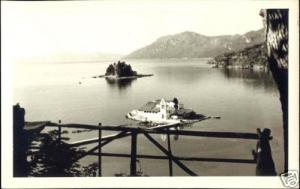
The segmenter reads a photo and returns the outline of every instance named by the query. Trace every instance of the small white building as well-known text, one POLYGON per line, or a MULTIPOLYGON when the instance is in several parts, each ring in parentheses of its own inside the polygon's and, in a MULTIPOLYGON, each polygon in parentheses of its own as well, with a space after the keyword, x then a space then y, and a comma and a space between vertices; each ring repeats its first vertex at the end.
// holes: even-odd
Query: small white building
MULTIPOLYGON (((140 121, 159 122, 164 122, 170 119, 170 118, 175 112, 175 103, 172 101, 167 101, 163 99, 159 100, 157 100, 148 102, 147 104, 137 110, 133 110, 129 113, 127 115, 128 118, 140 121)), ((184 105, 180 104, 179 103, 178 108, 178 109, 182 109, 184 105)))

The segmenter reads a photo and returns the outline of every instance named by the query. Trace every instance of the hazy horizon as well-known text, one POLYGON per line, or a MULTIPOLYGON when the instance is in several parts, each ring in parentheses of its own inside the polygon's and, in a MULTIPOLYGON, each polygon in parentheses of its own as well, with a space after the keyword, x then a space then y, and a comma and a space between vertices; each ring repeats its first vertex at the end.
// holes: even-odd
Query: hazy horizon
POLYGON ((133 51, 150 44, 160 37, 188 31, 194 32, 208 36, 228 35, 243 34, 250 31, 261 29, 263 25, 259 12, 261 6, 247 2, 247 8, 242 8, 245 4, 241 2, 203 1, 162 1, 158 2, 142 1, 92 1, 34 2, 2 2, 2 6, 3 44, 6 48, 6 51, 13 56, 23 58, 41 57, 60 54, 83 54, 97 53, 126 55, 133 51))

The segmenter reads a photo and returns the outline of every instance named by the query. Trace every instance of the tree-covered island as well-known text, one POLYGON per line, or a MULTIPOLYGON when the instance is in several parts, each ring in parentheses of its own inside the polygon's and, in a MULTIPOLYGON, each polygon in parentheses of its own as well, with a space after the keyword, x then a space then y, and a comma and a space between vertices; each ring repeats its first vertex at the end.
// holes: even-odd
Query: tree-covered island
MULTIPOLYGON (((135 71, 132 68, 130 64, 126 64, 126 62, 124 61, 118 61, 117 63, 113 62, 115 63, 109 65, 106 70, 105 75, 102 75, 98 76, 98 77, 102 78, 101 77, 113 79, 128 79, 133 78, 131 79, 142 77, 146 77, 153 76, 153 74, 139 74, 135 71)), ((98 78, 95 75, 93 78, 98 78)))

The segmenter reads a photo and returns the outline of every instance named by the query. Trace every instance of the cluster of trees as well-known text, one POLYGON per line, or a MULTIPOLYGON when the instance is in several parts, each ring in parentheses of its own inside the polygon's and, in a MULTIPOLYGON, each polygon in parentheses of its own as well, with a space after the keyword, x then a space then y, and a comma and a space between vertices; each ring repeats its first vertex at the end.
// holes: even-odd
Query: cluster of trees
MULTIPOLYGON (((57 139, 58 132, 55 130, 44 133, 40 133, 34 138, 33 142, 40 143, 40 147, 37 151, 33 151, 28 148, 25 156, 28 159, 23 162, 22 171, 25 173, 22 175, 16 175, 14 176, 33 177, 78 177, 87 176, 92 177, 97 176, 97 163, 93 163, 86 166, 81 166, 78 161, 78 157, 79 157, 84 153, 83 149, 79 148, 71 147, 65 142, 70 139, 66 137, 62 137, 62 141, 59 142, 57 139)), ((19 172, 21 167, 16 167, 18 168, 15 173, 19 172)), ((67 133, 65 130, 62 134, 67 133)))
MULTIPOLYGON (((69 141, 69 137, 61 137, 61 140, 58 140, 58 130, 53 130, 46 132, 40 132, 40 130, 33 130, 29 131, 24 129, 25 123, 25 109, 21 108, 19 104, 13 106, 13 130, 14 134, 13 141, 13 173, 14 177, 60 177, 83 176, 96 176, 98 166, 93 163, 87 166, 81 166, 78 162, 79 159, 84 152, 82 148, 71 147, 65 141, 69 141), (38 148, 30 148, 30 146, 34 146, 38 144, 38 148)), ((66 134, 69 132, 65 130, 61 134, 66 134)))
MULTIPOLYGON (((59 142, 57 139, 58 131, 54 130, 47 133, 41 133, 34 139, 40 143, 40 149, 34 153, 30 153, 29 158, 28 164, 29 164, 28 176, 45 177, 64 177, 81 176, 80 166, 77 161, 77 157, 83 152, 75 148, 69 147, 67 143, 63 141, 59 142)), ((69 138, 63 137, 62 140, 69 140, 69 138)))
POLYGON ((119 61, 116 63, 110 64, 106 71, 105 76, 112 75, 119 77, 137 76, 137 72, 132 70, 131 65, 124 62, 119 61))

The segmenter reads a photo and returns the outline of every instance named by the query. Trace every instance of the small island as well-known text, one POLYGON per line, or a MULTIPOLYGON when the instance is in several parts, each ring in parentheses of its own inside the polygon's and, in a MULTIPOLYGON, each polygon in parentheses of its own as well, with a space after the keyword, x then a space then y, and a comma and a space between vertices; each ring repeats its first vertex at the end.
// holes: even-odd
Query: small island
POLYGON ((103 77, 109 79, 134 79, 142 77, 149 77, 154 75, 152 74, 138 74, 136 71, 132 70, 132 68, 130 64, 126 64, 126 62, 124 61, 119 61, 116 63, 110 64, 106 70, 106 71, 105 75, 95 76, 92 78, 97 78, 97 77, 101 78, 103 77))

